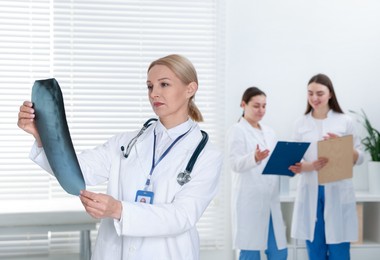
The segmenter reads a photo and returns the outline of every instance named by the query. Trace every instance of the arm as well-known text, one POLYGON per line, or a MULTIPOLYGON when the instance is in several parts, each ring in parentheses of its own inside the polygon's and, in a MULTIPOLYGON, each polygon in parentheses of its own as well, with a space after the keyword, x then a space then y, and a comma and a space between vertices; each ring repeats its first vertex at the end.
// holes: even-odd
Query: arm
POLYGON ((352 134, 353 136, 354 148, 353 146, 354 151, 353 152, 353 163, 357 165, 360 165, 364 160, 364 154, 362 150, 361 143, 361 141, 357 133, 357 131, 355 127, 354 122, 351 118, 349 118, 347 126, 347 130, 348 134, 352 134))
POLYGON ((115 227, 118 234, 120 235, 140 237, 165 237, 178 235, 193 228, 211 201, 216 194, 221 169, 222 157, 219 152, 213 150, 201 155, 196 163, 192 173, 192 180, 188 183, 183 185, 176 194, 174 200, 170 203, 148 204, 124 201, 115 201, 112 199, 104 199, 103 201, 109 200, 108 205, 103 204, 96 201, 88 203, 82 194, 81 199, 88 213, 95 217, 103 218, 108 217, 114 218, 115 227), (98 204, 95 209, 90 206, 98 204), (121 208, 121 215, 119 213, 121 208), (107 210, 113 208, 113 210, 107 210))
MULTIPOLYGON (((118 145, 117 145, 120 135, 111 138, 103 144, 98 146, 93 149, 86 150, 79 154, 77 156, 81 171, 83 175, 86 185, 95 185, 106 182, 108 180, 111 168, 113 158, 119 158, 120 154, 116 153, 120 151, 117 149, 118 145)), ((32 148, 29 157, 34 162, 50 174, 54 175, 47 158, 44 149, 35 144, 32 148)))
MULTIPOLYGON (((321 157, 316 160, 312 161, 310 161, 302 160, 302 161, 290 166, 289 168, 293 173, 298 174, 302 173, 303 172, 308 172, 317 171, 324 167, 327 163, 329 159, 321 157)), ((307 122, 304 116, 295 123, 293 135, 292 139, 295 141, 300 142, 305 141, 303 138, 302 130, 300 130, 307 122)), ((310 146, 309 149, 311 149, 310 146)))
POLYGON ((302 172, 318 171, 324 167, 327 164, 328 160, 327 158, 321 157, 316 160, 312 162, 307 162, 305 161, 297 163, 296 164, 289 167, 289 171, 290 169, 293 173, 298 174, 302 172))
MULTIPOLYGON (((300 173, 306 171, 318 171, 324 167, 328 162, 328 158, 326 158, 321 157, 316 160, 311 162, 301 162, 289 167, 290 170, 295 173, 300 173)), ((353 156, 353 164, 358 163, 356 164, 360 164, 363 160, 363 155, 360 148, 360 140, 356 137, 355 132, 354 126, 352 120, 349 119, 347 122, 346 131, 343 135, 353 135, 354 139, 353 156)), ((336 134, 331 132, 328 132, 322 139, 326 140, 339 137, 340 136, 336 134)))
POLYGON ((137 203, 123 202, 123 210, 122 219, 124 220, 121 225, 120 233, 123 235, 136 236, 168 236, 177 235, 187 231, 194 227, 216 194, 221 171, 222 159, 222 155, 217 150, 210 150, 198 159, 199 160, 195 165, 192 175, 192 180, 182 186, 175 196, 175 199, 170 203, 151 205, 141 205, 141 203, 137 203))

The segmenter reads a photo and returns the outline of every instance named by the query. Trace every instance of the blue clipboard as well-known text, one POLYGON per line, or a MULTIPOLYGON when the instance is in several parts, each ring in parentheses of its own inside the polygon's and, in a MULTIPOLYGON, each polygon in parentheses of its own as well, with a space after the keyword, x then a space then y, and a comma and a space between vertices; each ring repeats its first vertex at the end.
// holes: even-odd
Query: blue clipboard
POLYGON ((304 155, 310 144, 309 142, 292 142, 278 141, 264 169, 262 174, 269 174, 290 176, 294 176, 294 173, 289 170, 289 166, 293 165, 296 163, 301 161, 304 155))

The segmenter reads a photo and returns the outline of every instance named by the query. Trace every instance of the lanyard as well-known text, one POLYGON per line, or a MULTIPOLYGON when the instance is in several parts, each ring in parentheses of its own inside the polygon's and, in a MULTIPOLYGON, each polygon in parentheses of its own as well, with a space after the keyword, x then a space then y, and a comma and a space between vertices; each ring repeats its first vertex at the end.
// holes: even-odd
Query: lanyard
POLYGON ((164 152, 160 157, 159 157, 157 162, 155 162, 156 141, 156 134, 154 130, 154 134, 153 152, 152 163, 151 169, 146 181, 144 189, 146 191, 150 185, 150 183, 151 177, 155 168, 161 161, 169 152, 176 143, 184 136, 189 132, 191 128, 183 134, 177 137, 164 152))

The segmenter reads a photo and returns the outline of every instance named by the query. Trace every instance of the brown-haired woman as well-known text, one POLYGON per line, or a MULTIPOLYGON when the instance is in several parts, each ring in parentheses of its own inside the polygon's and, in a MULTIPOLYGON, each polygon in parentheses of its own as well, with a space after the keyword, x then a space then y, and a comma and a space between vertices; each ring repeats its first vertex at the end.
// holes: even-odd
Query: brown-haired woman
POLYGON ((293 238, 306 240, 308 255, 311 260, 327 259, 334 260, 343 260, 350 259, 350 242, 358 240, 358 228, 354 189, 352 179, 347 179, 322 185, 318 185, 318 171, 328 163, 327 158, 318 158, 317 141, 347 135, 354 135, 353 164, 360 164, 363 160, 363 154, 360 149, 360 141, 355 134, 353 120, 343 113, 340 107, 330 78, 323 74, 317 74, 310 79, 307 86, 307 106, 305 115, 296 122, 294 138, 297 141, 311 142, 309 148, 304 157, 304 161, 290 167, 294 173, 300 173, 300 178, 298 184, 292 223, 292 230, 291 234, 293 238))
POLYGON ((264 249, 268 259, 279 260, 283 260, 287 259, 287 254, 285 229, 279 197, 279 175, 263 175, 262 172, 269 158, 269 152, 274 150, 277 140, 275 133, 273 129, 261 123, 266 111, 267 102, 265 93, 257 87, 251 87, 246 89, 242 97, 241 106, 243 110, 243 115, 236 124, 232 126, 228 134, 228 156, 233 174, 232 203, 233 233, 233 247, 240 250, 239 260, 256 260, 260 259, 260 251, 264 249))

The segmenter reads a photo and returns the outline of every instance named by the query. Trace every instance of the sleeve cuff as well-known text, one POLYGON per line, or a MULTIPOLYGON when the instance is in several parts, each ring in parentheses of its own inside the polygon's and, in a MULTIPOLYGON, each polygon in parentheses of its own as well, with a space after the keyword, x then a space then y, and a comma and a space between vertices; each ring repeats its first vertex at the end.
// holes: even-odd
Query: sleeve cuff
POLYGON ((124 219, 123 215, 124 207, 124 203, 122 202, 121 201, 122 205, 122 210, 120 220, 114 219, 114 225, 117 235, 120 236, 122 235, 123 225, 123 219, 124 219))
POLYGON ((29 158, 34 161, 36 161, 36 158, 43 152, 43 148, 42 147, 38 147, 37 141, 35 141, 31 148, 31 150, 29 154, 29 158))
POLYGON ((251 157, 251 167, 255 167, 261 164, 261 160, 260 162, 256 162, 255 156, 255 152, 252 152, 251 157))
POLYGON ((35 163, 38 165, 46 171, 53 175, 54 175, 47 158, 43 148, 42 147, 38 147, 36 140, 33 145, 29 154, 29 158, 35 163))

